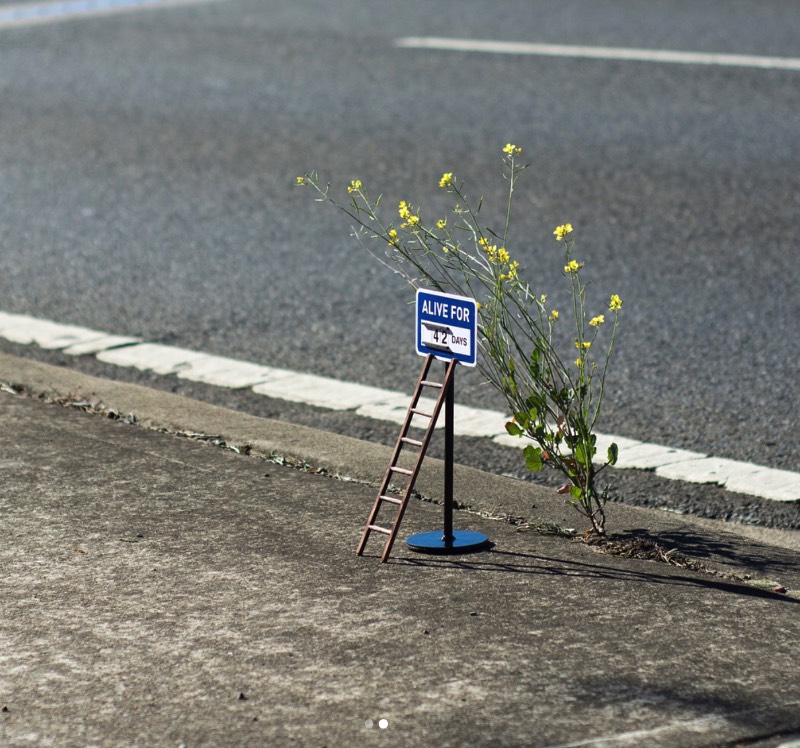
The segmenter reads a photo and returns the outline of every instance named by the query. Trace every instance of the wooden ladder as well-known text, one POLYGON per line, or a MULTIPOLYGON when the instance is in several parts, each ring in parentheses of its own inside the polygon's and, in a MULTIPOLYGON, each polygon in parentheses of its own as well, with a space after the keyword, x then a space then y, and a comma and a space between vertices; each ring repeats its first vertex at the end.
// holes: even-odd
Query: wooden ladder
POLYGON ((454 359, 447 362, 443 381, 439 382, 429 380, 428 375, 435 356, 427 355, 388 468, 382 482, 357 549, 357 555, 362 555, 371 533, 376 532, 387 536, 380 562, 385 563, 388 559, 419 472, 439 415, 446 398, 448 390, 452 386, 455 368, 457 363, 454 359), (432 413, 421 410, 418 406, 421 395, 425 388, 439 389, 439 393, 432 413), (409 438, 408 434, 414 415, 429 420, 422 440, 409 438), (397 507, 395 518, 389 527, 378 524, 378 516, 384 504, 389 504, 397 507), (417 450, 416 461, 411 469, 401 468, 398 464, 402 452, 407 446, 417 450), (405 487, 399 490, 391 488, 392 478, 406 481, 405 487))

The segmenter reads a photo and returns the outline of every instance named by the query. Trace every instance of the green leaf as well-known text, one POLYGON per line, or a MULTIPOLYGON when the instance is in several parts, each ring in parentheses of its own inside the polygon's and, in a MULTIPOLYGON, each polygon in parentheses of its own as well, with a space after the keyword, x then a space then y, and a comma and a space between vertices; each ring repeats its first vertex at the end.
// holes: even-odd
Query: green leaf
POLYGON ((522 411, 513 414, 514 419, 523 431, 527 430, 530 424, 530 420, 527 413, 522 411))
POLYGON ((570 493, 573 499, 577 501, 581 499, 582 495, 582 491, 580 487, 574 485, 570 487, 570 493))
POLYGON ((533 411, 536 410, 537 414, 545 409, 545 400, 541 396, 534 392, 526 399, 525 404, 529 409, 529 411, 534 419, 538 416, 533 416, 533 411))
POLYGON ((510 421, 505 424, 506 431, 512 436, 521 437, 524 432, 522 428, 514 421, 510 421))
POLYGON ((543 468, 542 453, 542 449, 529 445, 523 450, 526 466, 531 472, 538 472, 543 468))
POLYGON ((555 393, 555 400, 563 411, 567 411, 570 410, 571 405, 575 397, 575 393, 573 389, 565 387, 555 393))
POLYGON ((531 360, 529 365, 529 369, 534 380, 538 380, 541 375, 541 366, 540 362, 541 354, 537 347, 532 351, 531 360))
POLYGON ((607 461, 609 465, 615 465, 618 459, 619 451, 617 443, 612 443, 608 449, 607 457, 607 461))
POLYGON ((593 444, 588 444, 584 441, 579 441, 575 447, 575 455, 577 460, 582 464, 588 467, 591 463, 592 458, 596 452, 593 444))

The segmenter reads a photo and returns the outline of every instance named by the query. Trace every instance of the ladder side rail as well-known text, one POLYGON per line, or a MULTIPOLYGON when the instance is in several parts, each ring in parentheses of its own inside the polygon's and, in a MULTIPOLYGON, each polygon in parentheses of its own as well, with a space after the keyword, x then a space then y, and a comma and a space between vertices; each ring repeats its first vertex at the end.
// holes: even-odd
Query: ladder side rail
POLYGON ((426 378, 434 359, 433 355, 428 355, 425 360, 414 391, 411 402, 394 448, 390 462, 380 486, 363 533, 356 551, 357 555, 362 556, 371 532, 371 526, 375 524, 381 507, 381 496, 386 493, 391 482, 392 470, 397 464, 403 444, 403 438, 407 436, 414 416, 413 410, 416 406, 423 389, 422 383, 426 378))
POLYGON ((418 456, 411 474, 408 479, 402 502, 398 509, 391 533, 388 537, 380 560, 384 564, 388 559, 415 484, 421 469, 425 454, 431 440, 438 417, 446 399, 454 374, 457 363, 455 359, 451 359, 447 366, 442 389, 437 399, 432 417, 423 439, 423 443, 419 450, 418 456))
POLYGON ((424 388, 424 383, 426 380, 432 364, 435 359, 433 355, 428 354, 425 359, 413 393, 409 411, 416 407, 420 397, 424 388))
POLYGON ((411 404, 408 409, 397 440, 393 452, 384 480, 381 493, 387 488, 391 477, 391 468, 396 466, 403 446, 403 439, 407 436, 413 420, 414 415, 413 411, 416 407, 423 389, 422 383, 425 379, 429 371, 431 365, 434 359, 433 355, 428 355, 423 363, 423 367, 412 396, 411 404))

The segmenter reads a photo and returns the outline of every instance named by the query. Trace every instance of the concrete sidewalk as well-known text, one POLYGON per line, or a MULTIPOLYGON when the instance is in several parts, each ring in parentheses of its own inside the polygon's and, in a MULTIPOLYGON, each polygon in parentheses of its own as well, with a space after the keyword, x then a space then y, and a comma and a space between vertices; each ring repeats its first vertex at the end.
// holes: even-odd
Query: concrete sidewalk
MULTIPOLYGON (((800 737, 800 672, 796 652, 800 623, 797 534, 745 529, 618 505, 609 507, 611 531, 655 539, 707 565, 706 572, 598 553, 583 544, 518 528, 485 515, 514 515, 532 523, 575 524, 576 516, 557 497, 534 486, 457 467, 456 497, 474 510, 457 513, 455 526, 487 533, 496 545, 484 554, 445 558, 412 554, 401 541, 410 533, 441 527, 441 509, 433 503, 413 502, 390 564, 378 564, 379 538, 360 559, 353 552, 374 496, 374 487, 269 463, 262 456, 277 452, 361 481, 378 481, 389 460, 388 449, 342 437, 239 414, 150 390, 0 355, 0 382, 25 385, 31 392, 96 400, 146 426, 215 436, 250 449, 249 455, 5 392, 0 394, 0 607, 0 745, 17 746, 582 746, 793 746, 800 737)), ((419 485, 424 494, 436 498, 442 466, 431 461, 419 485)))

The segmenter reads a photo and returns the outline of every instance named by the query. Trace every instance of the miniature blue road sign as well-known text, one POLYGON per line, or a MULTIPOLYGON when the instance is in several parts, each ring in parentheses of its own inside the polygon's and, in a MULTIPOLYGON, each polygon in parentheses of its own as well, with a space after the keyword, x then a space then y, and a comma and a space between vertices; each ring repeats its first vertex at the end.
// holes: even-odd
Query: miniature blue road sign
POLYGON ((477 360, 477 304, 476 299, 418 288, 416 296, 416 352, 423 356, 432 355, 439 359, 446 360, 454 359, 466 367, 475 367, 477 360))

